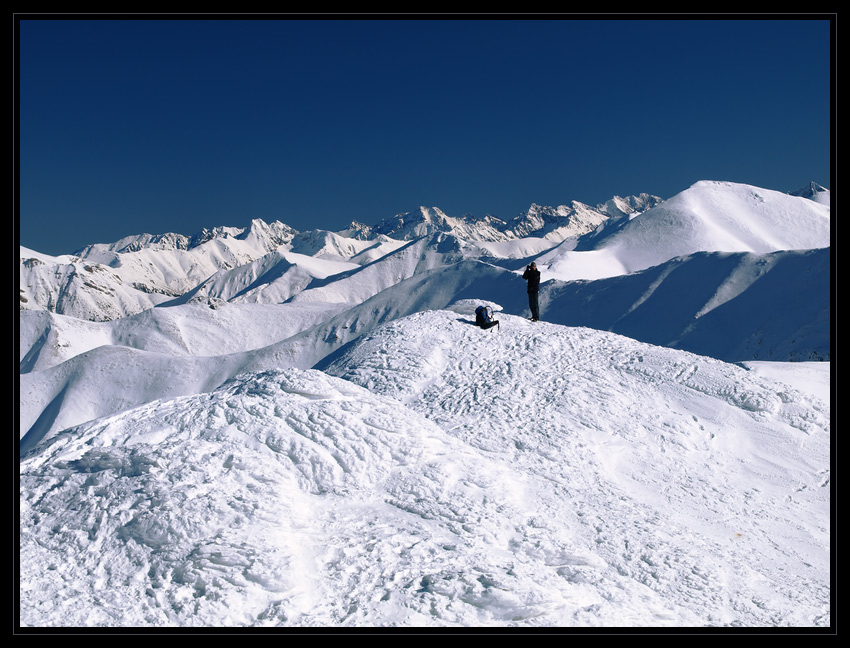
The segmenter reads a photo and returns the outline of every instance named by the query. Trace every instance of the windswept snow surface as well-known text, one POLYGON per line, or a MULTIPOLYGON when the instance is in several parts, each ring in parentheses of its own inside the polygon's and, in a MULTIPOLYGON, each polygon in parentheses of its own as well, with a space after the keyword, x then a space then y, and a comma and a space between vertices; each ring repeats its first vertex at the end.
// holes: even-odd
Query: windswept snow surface
POLYGON ((449 309, 420 312, 384 325, 332 354, 315 369, 273 369, 242 374, 208 393, 166 398, 62 431, 37 446, 20 462, 20 621, 23 626, 648 627, 825 627, 830 625, 829 403, 754 370, 596 330, 536 322, 499 312, 500 328, 483 331, 473 326, 469 299, 449 309))

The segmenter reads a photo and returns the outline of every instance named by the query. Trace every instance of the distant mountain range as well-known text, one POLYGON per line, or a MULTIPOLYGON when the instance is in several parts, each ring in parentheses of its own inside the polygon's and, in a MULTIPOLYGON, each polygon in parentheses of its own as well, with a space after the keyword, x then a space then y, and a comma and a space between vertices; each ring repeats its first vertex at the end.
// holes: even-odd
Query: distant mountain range
MULTIPOLYGON (((427 307, 440 309, 460 296, 485 299, 519 315, 526 308, 521 269, 533 258, 542 270, 541 303, 549 321, 620 331, 646 341, 698 349, 725 359, 829 359, 830 192, 814 183, 790 195, 736 183, 703 181, 666 200, 645 194, 612 200, 592 208, 577 202, 556 208, 536 206, 507 223, 494 218, 450 217, 433 207, 395 215, 370 228, 355 223, 342 232, 318 230, 299 232, 280 222, 266 223, 258 219, 245 228, 219 227, 192 236, 143 234, 107 244, 92 244, 72 255, 50 257, 21 247, 20 284, 21 322, 40 322, 22 343, 22 367, 42 366, 48 356, 58 360, 88 342, 73 339, 48 351, 35 343, 75 322, 74 327, 89 328, 88 322, 114 322, 113 330, 127 328, 120 320, 138 320, 146 311, 165 314, 166 307, 196 304, 232 310, 238 305, 298 307, 305 326, 328 326, 340 342, 351 338, 352 329, 337 329, 333 317, 361 322, 360 329, 427 307), (722 305, 727 311, 753 302, 758 291, 758 323, 728 315, 721 330, 705 316, 722 305), (363 310, 382 300, 381 315, 363 319, 363 310), (762 281, 769 271, 777 280, 782 270, 782 281, 762 281), (411 282, 416 285, 418 299, 411 303, 411 282), (477 294, 467 292, 475 285, 481 286, 477 294)), ((283 332, 271 330, 255 344, 278 343, 283 332)), ((242 334, 247 346, 228 342, 226 348, 248 350, 255 336, 242 334)), ((298 334, 300 323, 285 328, 298 334)), ((186 346, 203 349, 202 340, 186 346)))
MULTIPOLYGON (((400 213, 371 227, 357 223, 340 232, 317 230, 299 232, 280 222, 267 223, 255 218, 247 228, 221 227, 203 230, 191 236, 172 233, 126 237, 112 243, 95 243, 55 260, 22 248, 21 309, 46 310, 83 319, 106 321, 136 313, 193 290, 213 276, 250 264, 256 265, 246 272, 258 272, 257 266, 267 267, 283 254, 294 254, 359 265, 370 263, 410 241, 440 232, 470 243, 517 241, 529 237, 540 239, 534 248, 540 250, 591 232, 607 222, 636 214, 662 202, 658 197, 642 194, 636 197, 616 198, 594 208, 574 201, 571 206, 545 207, 534 204, 526 212, 507 222, 489 216, 479 220, 470 216, 450 217, 435 207, 400 213)), ((310 272, 304 269, 298 287, 309 283, 310 272)), ((484 249, 477 254, 490 254, 484 249)))

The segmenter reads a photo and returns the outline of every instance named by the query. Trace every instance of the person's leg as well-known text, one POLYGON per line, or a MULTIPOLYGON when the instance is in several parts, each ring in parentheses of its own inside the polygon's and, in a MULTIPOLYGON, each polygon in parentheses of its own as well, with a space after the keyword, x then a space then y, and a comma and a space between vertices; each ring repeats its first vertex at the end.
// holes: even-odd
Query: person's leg
POLYGON ((532 320, 539 320, 539 314, 538 293, 529 293, 529 302, 531 313, 532 320))

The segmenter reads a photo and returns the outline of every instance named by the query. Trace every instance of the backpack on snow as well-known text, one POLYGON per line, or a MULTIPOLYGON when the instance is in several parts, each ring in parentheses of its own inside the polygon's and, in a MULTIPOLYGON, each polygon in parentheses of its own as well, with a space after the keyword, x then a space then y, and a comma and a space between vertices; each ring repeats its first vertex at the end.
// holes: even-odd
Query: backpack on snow
POLYGON ((494 326, 500 326, 498 320, 493 320, 493 314, 490 308, 482 305, 476 308, 475 312, 476 316, 476 324, 483 329, 488 329, 494 326))

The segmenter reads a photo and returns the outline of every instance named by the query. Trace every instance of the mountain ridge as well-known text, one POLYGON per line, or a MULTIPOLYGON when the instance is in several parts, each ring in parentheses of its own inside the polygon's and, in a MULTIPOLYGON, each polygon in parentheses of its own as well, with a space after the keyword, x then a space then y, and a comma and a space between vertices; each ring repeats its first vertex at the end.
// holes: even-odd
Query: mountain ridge
MULTIPOLYGON (((520 269, 534 259, 545 273, 540 296, 550 319, 566 325, 586 325, 631 335, 645 341, 700 350, 726 360, 829 360, 829 253, 790 256, 784 247, 829 246, 829 207, 820 202, 731 183, 702 182, 647 211, 627 213, 634 203, 617 203, 620 215, 578 238, 558 242, 535 237, 508 241, 471 241, 439 228, 426 236, 403 241, 378 234, 373 240, 348 238, 325 231, 295 233, 254 221, 251 232, 230 230, 223 239, 211 239, 192 250, 115 252, 117 245, 96 248, 112 265, 71 258, 54 259, 22 251, 21 322, 35 329, 21 338, 21 371, 68 359, 71 349, 88 348, 89 342, 63 342, 71 328, 93 330, 91 340, 115 339, 135 347, 121 325, 105 327, 82 326, 82 322, 138 321, 140 339, 155 333, 146 327, 167 327, 153 336, 164 340, 162 331, 191 329, 190 320, 181 315, 166 326, 163 317, 137 318, 142 313, 189 307, 218 311, 222 327, 228 328, 227 318, 242 322, 241 347, 228 342, 222 348, 243 351, 265 346, 297 332, 298 325, 273 325, 274 311, 313 327, 347 309, 357 309, 370 300, 391 318, 413 312, 387 303, 407 304, 406 289, 435 291, 436 299, 427 300, 428 308, 443 308, 454 300, 477 295, 445 293, 437 283, 442 276, 446 286, 480 285, 480 297, 518 314, 525 309, 520 269), (725 342, 712 334, 704 316, 724 301, 710 295, 730 294, 731 289, 743 294, 726 310, 756 298, 766 312, 785 322, 785 339, 775 330, 758 345, 744 344, 744 339, 759 339, 748 317, 726 322, 725 342), (736 239, 714 231, 691 205, 714 204, 738 230, 745 219, 749 234, 782 227, 789 234, 759 238, 758 246, 736 244, 719 253, 715 242, 736 239), (818 281, 794 294, 769 295, 762 287, 773 285, 758 276, 778 276, 794 264, 800 277, 819 277, 818 281), (265 330, 254 335, 250 322, 234 315, 234 308, 251 305, 265 330), (674 284, 685 293, 706 295, 691 311, 674 302, 674 284), (288 243, 266 253, 271 237, 285 233, 288 243), (722 269, 730 254, 743 261, 731 275, 722 269), (703 330, 716 342, 706 346, 694 332, 703 330), (27 311, 56 312, 56 317, 28 317, 27 311), (469 281, 457 282, 457 271, 472 273, 469 281), (65 315, 82 321, 70 327, 65 315), (425 281, 410 281, 421 272, 425 281), (653 289, 644 283, 652 276, 653 289), (710 255, 699 262, 699 252, 710 255)), ((183 335, 163 347, 194 353, 217 353, 183 335)), ((786 285, 797 285, 796 278, 785 272, 786 285)), ((338 337, 330 325, 323 337, 338 337)), ((385 320, 370 318, 371 326, 385 320)))
MULTIPOLYGON (((505 260, 516 257, 512 251, 527 245, 527 254, 539 257, 548 247, 551 254, 597 246, 599 240, 619 234, 638 216, 671 203, 646 193, 625 198, 615 197, 594 209, 573 201, 571 207, 546 208, 533 204, 526 213, 509 222, 499 221, 502 232, 492 225, 497 219, 450 218, 437 208, 421 208, 417 216, 405 222, 406 215, 383 221, 379 228, 402 237, 394 238, 364 226, 356 228, 355 236, 320 230, 298 232, 278 221, 270 224, 256 219, 245 229, 223 227, 205 230, 191 237, 173 234, 129 236, 110 244, 92 244, 78 251, 82 254, 51 257, 21 247, 20 309, 45 309, 86 319, 106 321, 170 302, 209 281, 214 276, 255 262, 285 246, 292 253, 366 265, 402 247, 407 240, 440 232, 454 235, 479 256, 505 260)), ((694 192, 699 183, 682 193, 694 192)), ((655 264, 668 260, 660 257, 655 264)))
POLYGON ((432 211, 420 237, 357 239, 320 231, 297 233, 277 246, 280 230, 255 221, 250 231, 226 230, 190 249, 93 249, 91 258, 52 258, 22 250, 22 295, 32 302, 19 312, 20 622, 26 627, 754 627, 826 627, 831 625, 830 284, 829 205, 734 183, 697 183, 674 199, 632 215, 629 203, 614 203, 619 215, 576 237, 468 241, 432 211), (524 265, 534 259, 542 269, 541 321, 529 322, 524 265), (484 331, 475 325, 474 309, 490 305, 501 325, 484 331), (56 291, 56 278, 78 290, 56 291))

